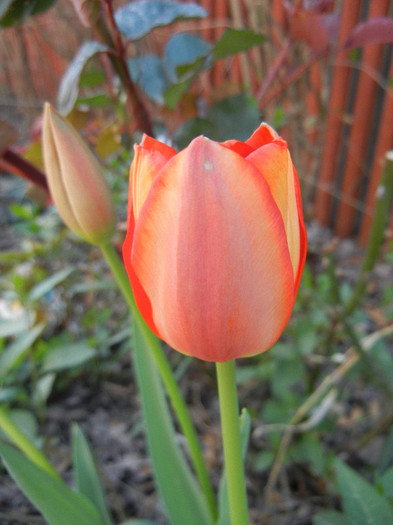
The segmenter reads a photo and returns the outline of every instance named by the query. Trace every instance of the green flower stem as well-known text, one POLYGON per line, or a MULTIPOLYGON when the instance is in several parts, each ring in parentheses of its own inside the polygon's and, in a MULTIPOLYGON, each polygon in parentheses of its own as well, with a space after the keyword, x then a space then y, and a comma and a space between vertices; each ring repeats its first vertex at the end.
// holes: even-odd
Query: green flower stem
POLYGON ((0 428, 11 440, 32 462, 55 478, 59 480, 61 479, 56 471, 42 452, 34 446, 28 438, 21 431, 15 424, 10 417, 7 410, 2 406, 0 409, 0 428))
POLYGON ((235 372, 235 360, 222 363, 216 363, 217 376, 220 406, 222 434, 227 485, 231 523, 233 525, 249 525, 249 521, 245 480, 241 446, 239 419, 239 412, 235 372))
POLYGON ((183 433, 187 440, 192 461, 200 484, 212 515, 213 519, 216 519, 217 513, 214 494, 208 475, 206 467, 199 445, 197 436, 188 411, 172 371, 159 342, 146 324, 139 311, 136 305, 126 271, 112 244, 100 245, 100 247, 109 265, 123 295, 140 330, 142 335, 150 349, 176 415, 183 433))

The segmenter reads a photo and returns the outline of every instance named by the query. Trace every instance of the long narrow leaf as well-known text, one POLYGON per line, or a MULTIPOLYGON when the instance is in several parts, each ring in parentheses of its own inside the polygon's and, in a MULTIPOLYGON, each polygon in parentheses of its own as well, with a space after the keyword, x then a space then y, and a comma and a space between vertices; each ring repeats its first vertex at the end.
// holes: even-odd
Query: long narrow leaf
POLYGON ((177 443, 167 404, 155 364, 146 345, 145 334, 141 334, 139 326, 134 322, 135 351, 134 356, 134 361, 144 415, 148 445, 153 468, 158 489, 167 511, 171 525, 212 525, 208 509, 200 489, 192 475, 177 443))
POLYGON ((79 426, 75 424, 72 431, 72 449, 74 470, 78 492, 87 497, 94 505, 100 514, 104 525, 112 525, 113 523, 110 517, 105 501, 105 496, 95 464, 93 456, 90 447, 86 438, 79 426))
POLYGON ((86 497, 71 490, 61 481, 54 478, 31 462, 27 457, 12 447, 0 442, 0 453, 7 469, 15 481, 23 492, 38 509, 50 525, 68 525, 72 524, 85 525, 104 525, 97 511, 86 497))

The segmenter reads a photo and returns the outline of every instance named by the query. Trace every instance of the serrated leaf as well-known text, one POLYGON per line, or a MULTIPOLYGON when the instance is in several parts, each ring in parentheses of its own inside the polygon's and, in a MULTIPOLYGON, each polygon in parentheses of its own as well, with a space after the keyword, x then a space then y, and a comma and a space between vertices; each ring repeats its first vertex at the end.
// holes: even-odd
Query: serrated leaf
POLYGON ((335 466, 339 491, 342 498, 343 509, 349 523, 360 525, 385 525, 389 523, 393 523, 393 506, 369 483, 358 474, 346 465, 340 461, 336 459, 335 466))
POLYGON ((320 513, 313 517, 312 521, 313 525, 351 525, 349 521, 346 518, 344 514, 337 511, 325 511, 320 513))
POLYGON ((150 32, 153 28, 168 25, 179 19, 196 18, 202 18, 207 16, 207 11, 202 7, 192 2, 181 3, 171 0, 141 0, 132 2, 116 10, 115 15, 115 20, 119 29, 128 39, 133 40, 139 39, 150 32))
POLYGON ((12 447, 0 442, 0 453, 7 469, 22 491, 38 509, 50 525, 68 525, 72 524, 85 525, 104 525, 99 516, 97 511, 88 499, 83 496, 72 491, 61 481, 55 478, 35 465, 24 455, 12 447))
POLYGON ((91 359, 96 356, 96 351, 85 343, 80 343, 70 344, 54 348, 44 357, 42 370, 44 373, 51 372, 56 372, 77 367, 82 365, 91 359))
POLYGON ((127 61, 132 80, 139 83, 147 95, 154 101, 160 104, 164 104, 164 93, 168 86, 168 82, 163 65, 162 60, 156 55, 151 54, 141 57, 132 58, 127 61))
POLYGON ((109 514, 105 501, 105 496, 90 447, 86 438, 79 426, 75 424, 72 430, 72 450, 74 470, 78 492, 87 497, 93 504, 100 514, 102 521, 104 525, 112 525, 112 521, 109 514))
POLYGON ((34 301, 39 299, 51 291, 59 284, 63 281, 74 271, 74 267, 67 267, 53 274, 36 285, 31 289, 27 297, 29 301, 34 301))
POLYGON ((177 67, 195 63, 196 60, 207 55, 211 48, 211 47, 204 39, 188 33, 178 33, 171 37, 166 46, 164 54, 165 66, 166 70, 171 82, 176 83, 179 79, 179 71, 177 67))
POLYGON ((45 326, 42 322, 25 333, 21 335, 14 341, 5 347, 0 354, 0 375, 3 376, 7 374, 9 370, 21 360, 26 352, 27 352, 43 330, 45 326))
POLYGON ((1 0, 0 5, 0 26, 7 27, 19 24, 26 18, 40 13, 51 7, 55 0, 1 0))
POLYGON ((265 41, 265 36, 254 32, 250 29, 245 29, 241 30, 229 28, 223 34, 213 47, 212 52, 213 55, 216 60, 222 59, 232 55, 246 51, 257 45, 259 45, 265 41))
POLYGON ((58 93, 57 101, 59 112, 65 115, 69 113, 73 107, 78 97, 79 89, 79 83, 82 72, 88 61, 95 55, 99 53, 108 51, 108 47, 96 41, 88 41, 81 46, 66 70, 60 82, 58 93))

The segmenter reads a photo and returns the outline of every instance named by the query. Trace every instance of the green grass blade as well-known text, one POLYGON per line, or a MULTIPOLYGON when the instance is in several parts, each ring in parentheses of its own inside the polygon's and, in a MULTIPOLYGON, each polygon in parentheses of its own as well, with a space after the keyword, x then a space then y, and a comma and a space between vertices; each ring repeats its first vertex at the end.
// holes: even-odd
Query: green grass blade
POLYGON ((41 513, 47 521, 49 525, 68 525, 72 524, 85 525, 104 525, 97 511, 88 499, 82 495, 74 492, 67 487, 64 482, 56 479, 30 461, 28 458, 11 446, 0 442, 0 453, 7 469, 21 490, 36 507, 41 513))
POLYGON ((171 525, 212 525, 212 523, 206 502, 200 489, 193 476, 177 443, 167 404, 156 366, 150 353, 146 347, 148 340, 141 333, 137 323, 134 323, 134 333, 135 343, 134 362, 144 414, 146 432, 150 455, 158 489, 166 508, 171 525))
POLYGON ((78 425, 74 423, 72 431, 72 452, 75 478, 78 491, 89 499, 97 509, 101 516, 103 524, 108 525, 113 525, 108 509, 106 505, 105 494, 97 471, 92 453, 88 442, 84 434, 78 425))

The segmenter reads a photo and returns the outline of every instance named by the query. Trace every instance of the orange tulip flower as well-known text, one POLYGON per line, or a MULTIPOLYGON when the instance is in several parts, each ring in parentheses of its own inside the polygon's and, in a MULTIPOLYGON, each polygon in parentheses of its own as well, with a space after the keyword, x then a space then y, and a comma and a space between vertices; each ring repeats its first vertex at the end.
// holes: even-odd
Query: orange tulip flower
POLYGON ((147 136, 135 148, 135 156, 131 167, 127 234, 123 249, 123 256, 138 307, 146 322, 154 333, 180 352, 208 361, 222 362, 263 352, 272 346, 279 337, 290 318, 304 265, 307 245, 298 179, 285 141, 267 124, 262 124, 246 142, 232 140, 220 144, 202 136, 193 140, 188 147, 178 153, 170 147, 147 136))

